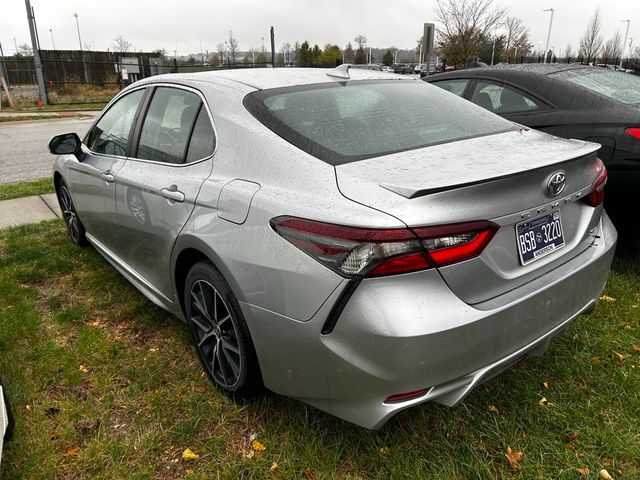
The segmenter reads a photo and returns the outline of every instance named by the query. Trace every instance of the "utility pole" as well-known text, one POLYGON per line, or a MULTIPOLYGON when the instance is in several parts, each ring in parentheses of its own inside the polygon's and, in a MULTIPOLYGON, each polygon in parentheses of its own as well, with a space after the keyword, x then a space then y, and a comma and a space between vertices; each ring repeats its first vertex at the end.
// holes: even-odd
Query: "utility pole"
POLYGON ((547 36, 544 57, 544 62, 542 63, 547 63, 547 55, 549 47, 550 37, 553 19, 554 14, 554 10, 555 9, 551 8, 550 9, 546 9, 542 11, 549 11, 551 12, 547 36))
POLYGON ((79 42, 80 50, 81 52, 83 50, 80 32, 78 19, 79 15, 78 13, 74 13, 75 20, 76 22, 78 38, 79 42))
POLYGON ((56 49, 54 39, 53 33, 51 28, 49 29, 51 36, 52 44, 54 52, 56 49))
POLYGON ((272 67, 276 68, 275 67, 275 39, 274 28, 272 25, 270 28, 271 49, 271 59, 272 67))
POLYGON ((621 57, 619 66, 622 68, 624 57, 625 49, 627 41, 630 24, 630 19, 626 19, 628 20, 623 20, 620 22, 626 22, 627 24, 623 45, 621 57))
POLYGON ((33 51, 33 56, 39 95, 40 99, 45 106, 48 105, 42 68, 35 29, 35 20, 33 16, 33 11, 30 4, 30 0, 25 0, 26 9, 33 51))

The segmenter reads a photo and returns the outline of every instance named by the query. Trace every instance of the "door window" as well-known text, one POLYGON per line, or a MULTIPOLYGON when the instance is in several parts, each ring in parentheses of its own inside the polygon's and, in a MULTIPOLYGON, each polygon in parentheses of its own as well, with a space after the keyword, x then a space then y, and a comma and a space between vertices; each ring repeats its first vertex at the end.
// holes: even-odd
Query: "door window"
POLYGON ((502 114, 533 111, 542 109, 543 105, 539 102, 520 90, 500 84, 493 83, 486 81, 478 81, 471 99, 472 102, 488 110, 501 115, 502 114))
POLYGON ((194 93, 180 89, 168 87, 159 87, 155 91, 143 124, 136 156, 138 158, 174 164, 181 164, 185 162, 188 143, 202 103, 199 96, 194 93))
POLYGON ((462 97, 467 86, 470 80, 467 79, 456 79, 452 80, 446 80, 435 82, 433 82, 435 85, 456 95, 462 97))
POLYGON ((127 156, 127 148, 132 124, 140 101, 144 93, 144 89, 140 89, 126 95, 113 104, 109 109, 101 118, 91 131, 88 138, 87 146, 91 151, 96 153, 123 156, 127 156))

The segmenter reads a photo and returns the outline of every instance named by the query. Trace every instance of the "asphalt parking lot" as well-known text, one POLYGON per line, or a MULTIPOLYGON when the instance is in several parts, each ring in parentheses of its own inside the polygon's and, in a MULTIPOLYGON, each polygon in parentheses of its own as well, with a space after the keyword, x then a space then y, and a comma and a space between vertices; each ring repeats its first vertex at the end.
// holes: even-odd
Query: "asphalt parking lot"
POLYGON ((87 131, 98 112, 82 112, 87 117, 68 119, 56 119, 12 122, 0 123, 0 183, 9 183, 25 181, 50 176, 54 156, 48 153, 47 146, 50 138, 58 134, 69 132, 76 132, 81 136, 87 131))

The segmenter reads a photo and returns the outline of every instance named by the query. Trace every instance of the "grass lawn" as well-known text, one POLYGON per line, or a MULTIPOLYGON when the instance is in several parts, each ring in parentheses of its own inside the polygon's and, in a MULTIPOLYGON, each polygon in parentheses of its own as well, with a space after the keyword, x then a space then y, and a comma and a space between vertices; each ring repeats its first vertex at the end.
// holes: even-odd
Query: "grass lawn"
POLYGON ((366 431, 287 398, 269 395, 238 405, 214 389, 200 368, 185 325, 148 302, 91 248, 77 248, 67 241, 63 224, 58 221, 0 231, 0 370, 17 419, 16 435, 5 447, 2 466, 8 479, 100 478, 167 479, 253 478, 348 479, 390 478, 427 479, 595 479, 603 467, 616 479, 640 479, 640 351, 640 256, 638 250, 618 258, 606 290, 607 301, 602 301, 593 315, 580 318, 553 341, 544 357, 529 359, 473 392, 460 406, 452 409, 429 403, 401 413, 378 432, 366 431), (187 447, 199 457, 190 461, 181 457, 187 447), (511 447, 513 467, 504 455, 511 447))
POLYGON ((88 117, 80 113, 76 113, 68 115, 62 116, 55 114, 51 114, 43 113, 41 114, 24 116, 26 115, 20 115, 0 116, 0 123, 5 122, 28 121, 32 121, 54 119, 64 119, 82 117, 88 117))
POLYGON ((48 177, 31 181, 16 183, 0 184, 0 201, 28 196, 45 194, 54 192, 54 186, 52 177, 48 177))

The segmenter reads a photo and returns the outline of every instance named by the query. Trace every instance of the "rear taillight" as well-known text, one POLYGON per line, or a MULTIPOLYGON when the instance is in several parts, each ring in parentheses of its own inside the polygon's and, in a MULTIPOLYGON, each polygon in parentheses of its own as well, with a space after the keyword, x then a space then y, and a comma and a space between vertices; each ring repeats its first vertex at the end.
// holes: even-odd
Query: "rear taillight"
POLYGON ((599 160, 596 169, 597 175, 596 179, 592 185, 589 194, 585 197, 585 201, 591 206, 595 207, 603 203, 605 196, 605 187, 607 182, 608 174, 607 170, 602 161, 599 160))
POLYGON ((479 255, 495 233, 497 226, 489 222, 476 222, 430 227, 386 229, 378 229, 351 227, 320 222, 294 217, 284 216, 271 219, 272 228, 285 239, 321 263, 344 276, 383 276, 416 271, 462 261, 479 255))
POLYGON ((635 138, 636 139, 640 140, 640 128, 638 127, 630 127, 632 128, 627 128, 625 129, 625 133, 635 138))

